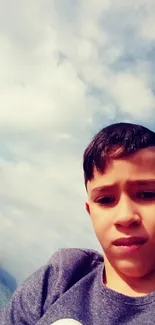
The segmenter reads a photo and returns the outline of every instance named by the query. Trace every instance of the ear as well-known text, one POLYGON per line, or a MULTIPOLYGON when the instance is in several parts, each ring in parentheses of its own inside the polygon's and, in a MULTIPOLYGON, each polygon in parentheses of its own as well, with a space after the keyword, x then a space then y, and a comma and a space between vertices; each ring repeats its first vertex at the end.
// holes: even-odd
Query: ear
POLYGON ((88 213, 89 215, 90 213, 90 209, 88 201, 87 203, 86 201, 85 206, 86 210, 88 213))

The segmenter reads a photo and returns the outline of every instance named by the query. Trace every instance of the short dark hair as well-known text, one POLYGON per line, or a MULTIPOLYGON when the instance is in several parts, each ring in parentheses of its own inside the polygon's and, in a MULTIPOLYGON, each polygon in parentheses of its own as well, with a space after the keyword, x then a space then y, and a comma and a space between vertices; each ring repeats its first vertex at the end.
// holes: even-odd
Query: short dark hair
POLYGON ((128 123, 124 123, 119 123, 113 124, 104 128, 98 133, 94 137, 90 143, 87 147, 84 152, 83 161, 83 167, 84 171, 85 185, 87 185, 87 182, 93 179, 94 173, 94 166, 99 171, 103 173, 108 165, 108 162, 113 159, 118 159, 132 154, 141 149, 153 146, 155 146, 155 133, 147 128, 143 126, 135 124, 128 123))

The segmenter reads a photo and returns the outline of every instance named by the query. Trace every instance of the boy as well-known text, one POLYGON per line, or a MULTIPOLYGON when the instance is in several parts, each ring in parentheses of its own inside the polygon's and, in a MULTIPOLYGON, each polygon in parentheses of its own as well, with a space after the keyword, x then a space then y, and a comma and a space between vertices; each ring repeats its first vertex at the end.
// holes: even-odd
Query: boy
POLYGON ((155 324, 155 318, 155 133, 141 126, 125 123, 118 123, 105 128, 96 135, 85 151, 83 164, 86 188, 88 195, 88 199, 86 203, 86 208, 90 216, 98 239, 104 252, 103 256, 91 250, 71 249, 60 250, 54 254, 49 263, 41 268, 26 281, 14 294, 10 302, 0 314, 0 325, 76 325, 80 324, 84 325, 141 324, 155 324))

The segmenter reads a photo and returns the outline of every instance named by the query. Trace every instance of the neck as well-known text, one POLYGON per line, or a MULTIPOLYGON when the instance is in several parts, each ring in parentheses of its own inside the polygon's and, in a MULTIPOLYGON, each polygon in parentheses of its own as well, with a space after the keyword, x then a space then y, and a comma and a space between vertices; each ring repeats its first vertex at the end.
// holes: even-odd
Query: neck
POLYGON ((134 297, 143 296, 155 291, 155 270, 142 277, 137 277, 127 276, 121 273, 114 269, 110 263, 105 259, 104 258, 105 264, 105 271, 103 279, 104 284, 109 288, 115 291, 128 296, 134 297))

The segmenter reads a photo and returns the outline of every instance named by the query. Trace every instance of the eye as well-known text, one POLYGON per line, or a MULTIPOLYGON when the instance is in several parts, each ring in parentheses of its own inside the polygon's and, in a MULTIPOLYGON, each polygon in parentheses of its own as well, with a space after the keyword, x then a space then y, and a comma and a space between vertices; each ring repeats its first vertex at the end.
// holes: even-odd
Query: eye
POLYGON ((155 192, 151 191, 143 191, 145 192, 141 192, 137 194, 137 197, 141 199, 148 200, 155 199, 155 192))
POLYGON ((114 197, 107 196, 100 198, 95 201, 101 205, 110 205, 114 203, 115 202, 115 198, 114 197))

